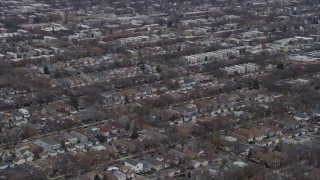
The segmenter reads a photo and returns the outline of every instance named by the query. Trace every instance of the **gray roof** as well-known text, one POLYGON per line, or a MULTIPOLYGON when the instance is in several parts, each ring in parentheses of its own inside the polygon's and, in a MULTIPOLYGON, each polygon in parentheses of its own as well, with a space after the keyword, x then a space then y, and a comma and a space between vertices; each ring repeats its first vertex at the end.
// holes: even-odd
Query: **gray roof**
POLYGON ((174 149, 170 149, 168 152, 168 153, 178 157, 181 158, 183 158, 187 155, 179 151, 174 149))
POLYGON ((117 170, 112 173, 112 174, 117 177, 122 177, 123 178, 124 177, 125 179, 126 175, 124 173, 118 170, 117 170))
POLYGON ((162 162, 155 159, 151 157, 147 156, 145 157, 143 157, 143 161, 153 166, 161 166, 164 164, 162 162))
POLYGON ((320 114, 320 109, 312 109, 311 112, 316 114, 320 114))
POLYGON ((156 177, 153 173, 152 175, 150 175, 146 177, 147 179, 148 180, 157 180, 158 179, 157 176, 156 177))
POLYGON ((59 144, 61 143, 51 138, 45 138, 43 139, 42 140, 42 141, 50 145, 54 145, 59 144))
POLYGON ((130 158, 129 158, 125 160, 126 163, 136 166, 139 162, 140 164, 140 162, 134 159, 130 158))
POLYGON ((88 138, 86 136, 80 133, 73 131, 69 134, 72 136, 78 138, 88 138))

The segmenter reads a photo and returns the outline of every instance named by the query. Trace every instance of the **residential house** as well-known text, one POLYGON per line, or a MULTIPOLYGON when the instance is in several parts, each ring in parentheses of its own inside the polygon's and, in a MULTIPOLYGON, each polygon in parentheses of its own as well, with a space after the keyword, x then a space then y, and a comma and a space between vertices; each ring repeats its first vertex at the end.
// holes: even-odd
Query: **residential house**
POLYGON ((66 152, 65 149, 60 148, 60 149, 57 150, 57 153, 64 154, 66 152))
POLYGON ((158 178, 159 179, 169 179, 170 177, 174 177, 176 175, 181 173, 181 169, 177 168, 173 168, 171 169, 165 169, 157 171, 154 173, 158 178))
POLYGON ((111 120, 110 125, 112 125, 112 131, 116 130, 116 131, 120 132, 124 132, 125 130, 125 126, 120 123, 116 121, 112 121, 111 120))
POLYGON ((30 115, 29 111, 23 108, 19 109, 19 111, 23 116, 25 118, 29 118, 30 116, 30 115))
POLYGON ((282 132, 294 130, 298 129, 300 125, 299 124, 294 118, 290 117, 286 117, 286 118, 280 120, 276 122, 276 126, 282 129, 282 132))
POLYGON ((203 166, 207 166, 209 162, 207 161, 209 160, 203 159, 197 159, 197 161, 199 161, 202 167, 203 166))
POLYGON ((49 104, 46 109, 51 112, 53 113, 57 112, 61 112, 70 111, 71 109, 70 105, 69 105, 65 102, 61 100, 59 101, 55 101, 49 104))
POLYGON ((81 150, 85 148, 85 144, 81 143, 76 143, 78 144, 75 144, 76 149, 81 150))
POLYGON ((101 135, 105 136, 109 136, 109 129, 103 126, 98 126, 99 131, 101 135))
POLYGON ((132 142, 122 139, 118 139, 113 141, 112 140, 111 145, 116 148, 118 152, 125 154, 133 151, 137 148, 136 147, 132 142))
POLYGON ((38 159, 34 161, 32 162, 34 162, 34 166, 37 168, 38 168, 47 174, 50 174, 52 171, 53 166, 52 165, 50 162, 50 161, 42 159, 38 159))
POLYGON ((7 168, 8 166, 8 164, 4 162, 1 161, 0 164, 0 170, 3 170, 7 168))
POLYGON ((17 146, 15 149, 16 155, 18 157, 23 158, 27 161, 32 161, 34 157, 34 153, 33 153, 36 148, 37 148, 39 147, 33 144, 27 144, 29 145, 24 145, 20 147, 17 146))
POLYGON ((143 171, 143 163, 137 160, 131 158, 127 158, 124 162, 124 165, 127 166, 131 167, 136 173, 144 172, 143 171))
POLYGON ((189 163, 188 163, 191 168, 197 168, 201 166, 201 163, 198 161, 194 160, 190 160, 189 163))
POLYGON ((16 158, 13 159, 13 164, 16 165, 21 165, 26 163, 26 160, 25 159, 16 157, 16 158))
POLYGON ((50 137, 45 137, 47 138, 38 139, 34 141, 34 145, 35 143, 36 145, 48 150, 56 150, 60 148, 61 147, 61 143, 57 141, 50 137))
POLYGON ((282 133, 280 128, 272 125, 267 124, 263 124, 263 125, 256 127, 259 128, 265 133, 266 133, 267 136, 270 137, 281 135, 282 133))
POLYGON ((261 164, 265 164, 268 167, 272 168, 276 168, 280 167, 281 163, 280 159, 277 158, 270 155, 270 154, 262 152, 261 150, 255 150, 253 153, 253 155, 252 160, 256 162, 261 164))
POLYGON ((74 131, 73 131, 69 134, 72 136, 76 138, 82 143, 86 143, 88 141, 88 137, 78 132, 74 131))
POLYGON ((71 143, 72 144, 76 144, 78 142, 78 138, 71 135, 67 133, 63 133, 63 134, 58 135, 54 137, 54 139, 60 142, 63 142, 67 145, 71 143))
POLYGON ((230 133, 230 135, 236 137, 237 139, 241 139, 244 138, 246 142, 253 142, 254 140, 253 136, 248 130, 244 129, 238 129, 230 133))
POLYGON ((243 168, 247 166, 248 166, 248 164, 243 162, 244 161, 234 161, 232 164, 239 167, 239 168, 243 168))
POLYGON ((162 142, 164 140, 168 138, 168 137, 162 134, 150 129, 145 129, 147 130, 143 132, 144 136, 145 134, 147 138, 154 141, 158 142, 162 142))
POLYGON ((92 146, 92 149, 96 151, 108 150, 107 149, 106 147, 99 144, 95 144, 97 145, 92 146))
POLYGON ((298 114, 294 114, 293 116, 295 120, 300 121, 308 121, 309 120, 309 116, 307 114, 303 113, 296 113, 298 114))
POLYGON ((168 152, 168 154, 170 154, 180 159, 184 159, 186 156, 186 154, 181 152, 182 151, 179 151, 175 149, 170 149, 168 152))
POLYGON ((199 149, 196 147, 188 147, 190 148, 185 148, 183 149, 183 153, 184 153, 189 157, 194 158, 198 158, 204 155, 205 153, 203 150, 199 149))
POLYGON ((144 161, 141 161, 143 165, 143 173, 147 173, 152 171, 152 166, 148 163, 144 161))
POLYGON ((315 124, 307 124, 307 127, 308 131, 313 132, 317 132, 319 128, 319 125, 315 124))
POLYGON ((219 148, 227 152, 234 150, 234 146, 235 142, 233 141, 229 141, 222 137, 220 137, 220 142, 221 140, 220 146, 219 148))
POLYGON ((112 172, 112 174, 115 178, 116 177, 117 180, 126 180, 127 179, 126 174, 118 170, 116 170, 112 172))
POLYGON ((192 119, 194 112, 193 112, 188 109, 184 107, 175 107, 174 110, 178 111, 181 115, 183 119, 183 121, 188 121, 192 120, 192 119))
POLYGON ((310 110, 309 111, 311 115, 312 119, 313 120, 317 120, 317 122, 320 118, 320 109, 312 109, 310 110))
POLYGON ((163 169, 164 169, 164 163, 160 161, 158 161, 158 160, 148 156, 146 156, 142 158, 143 159, 141 160, 147 164, 151 165, 151 168, 157 171, 163 169))
POLYGON ((57 151, 50 150, 48 151, 47 152, 50 157, 57 156, 57 151))
POLYGON ((164 168, 167 168, 171 166, 171 163, 176 164, 180 163, 179 162, 178 158, 174 158, 172 155, 168 154, 166 155, 168 156, 161 155, 157 154, 159 155, 155 155, 153 156, 155 159, 164 163, 164 168))
POLYGON ((45 159, 49 157, 49 154, 46 152, 42 152, 37 155, 41 158, 39 159, 45 159))
POLYGON ((75 144, 68 144, 67 146, 66 144, 67 151, 72 153, 76 151, 76 149, 75 144))
POLYGON ((93 146, 93 142, 92 141, 88 141, 85 143, 85 147, 90 148, 93 146))
MULTIPOLYGON (((132 168, 127 166, 122 166, 120 169, 122 172, 126 174, 126 178, 128 179, 133 178, 135 178, 136 175, 133 169, 132 171, 132 168)), ((144 170, 143 172, 148 172, 150 171, 145 171, 145 166, 144 168, 145 164, 143 164, 144 170)))

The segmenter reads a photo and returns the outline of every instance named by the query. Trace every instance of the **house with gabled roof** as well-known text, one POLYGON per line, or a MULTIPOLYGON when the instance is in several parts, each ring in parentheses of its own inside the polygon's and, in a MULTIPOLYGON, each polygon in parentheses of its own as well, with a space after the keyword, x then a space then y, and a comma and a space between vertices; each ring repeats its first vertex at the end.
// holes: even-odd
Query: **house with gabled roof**
POLYGON ((143 163, 138 160, 130 158, 128 158, 124 161, 124 165, 127 166, 131 167, 136 173, 139 173, 143 171, 143 163))
POLYGON ((34 141, 34 145, 35 143, 36 145, 48 150, 55 150, 60 148, 61 147, 61 143, 57 141, 52 138, 48 138, 48 137, 46 138, 38 139, 34 141))
POLYGON ((69 134, 72 136, 76 138, 81 142, 84 143, 88 141, 88 137, 78 132, 74 131, 73 131, 69 134))
POLYGON ((64 142, 66 145, 72 143, 70 144, 74 144, 78 142, 78 138, 71 135, 67 133, 63 133, 63 134, 58 135, 54 137, 53 138, 59 142, 64 142))
POLYGON ((165 165, 163 162, 159 161, 158 160, 153 158, 154 157, 146 156, 142 158, 141 158, 143 162, 150 165, 152 169, 156 170, 157 171, 163 169, 164 169, 165 165))
POLYGON ((168 152, 168 154, 170 154, 180 159, 182 159, 188 156, 184 153, 175 149, 170 149, 168 152))

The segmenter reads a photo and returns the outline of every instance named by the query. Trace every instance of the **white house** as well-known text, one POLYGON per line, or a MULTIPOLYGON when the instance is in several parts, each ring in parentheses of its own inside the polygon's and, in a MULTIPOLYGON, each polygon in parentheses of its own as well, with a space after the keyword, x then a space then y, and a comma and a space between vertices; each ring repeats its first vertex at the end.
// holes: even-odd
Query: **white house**
POLYGON ((99 144, 92 146, 92 149, 97 151, 106 150, 106 147, 99 144))
POLYGON ((53 139, 45 138, 43 139, 36 139, 38 140, 34 141, 34 145, 35 144, 42 147, 43 148, 47 149, 48 150, 55 150, 60 148, 61 147, 61 143, 53 139))
POLYGON ((158 160, 151 157, 147 157, 149 156, 142 158, 144 159, 143 161, 148 164, 152 166, 150 167, 155 170, 160 170, 164 168, 164 163, 160 161, 158 161, 158 160))
POLYGON ((0 165, 0 170, 6 169, 8 166, 9 165, 3 162, 1 162, 0 165))
POLYGON ((84 149, 85 145, 82 143, 77 143, 79 144, 75 144, 76 149, 84 149))
POLYGON ((30 115, 29 111, 23 108, 19 109, 19 111, 23 116, 25 118, 29 118, 30 116, 30 115))
POLYGON ((295 117, 293 118, 299 121, 305 121, 309 120, 309 116, 308 115, 304 113, 305 114, 296 114, 292 117, 295 117))
POLYGON ((193 160, 189 161, 189 163, 190 167, 195 168, 196 168, 200 167, 201 163, 200 162, 195 160, 193 160))
POLYGON ((126 180, 126 174, 118 170, 114 171, 112 174, 114 176, 119 180, 126 180))
POLYGON ((16 165, 20 165, 25 163, 27 161, 25 159, 21 158, 15 158, 14 161, 15 166, 16 165))
POLYGON ((127 166, 131 167, 136 173, 142 172, 143 170, 143 164, 140 162, 131 158, 127 158, 129 159, 126 159, 124 163, 126 167, 127 166))

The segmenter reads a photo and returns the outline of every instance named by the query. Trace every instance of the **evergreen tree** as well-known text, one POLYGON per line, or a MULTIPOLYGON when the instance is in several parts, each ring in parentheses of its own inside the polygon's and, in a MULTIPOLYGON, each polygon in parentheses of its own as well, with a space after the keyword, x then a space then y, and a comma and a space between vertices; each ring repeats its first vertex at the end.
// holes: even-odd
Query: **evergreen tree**
POLYGON ((160 65, 156 66, 156 70, 158 73, 162 72, 162 70, 160 66, 158 66, 160 65))
POLYGON ((283 33, 286 33, 287 31, 287 26, 285 24, 283 27, 283 33))
POLYGON ((189 171, 187 175, 188 178, 191 178, 191 171, 189 171))
POLYGON ((313 18, 313 24, 318 24, 318 20, 315 18, 313 18))
POLYGON ((94 180, 101 180, 99 175, 97 173, 94 178, 94 180))
POLYGON ((131 123, 127 122, 125 128, 126 131, 129 131, 130 129, 130 124, 131 123))
POLYGON ((107 141, 107 137, 103 135, 99 134, 98 136, 97 134, 97 138, 100 143, 103 143, 107 141))
POLYGON ((128 104, 129 103, 129 99, 127 95, 125 95, 124 101, 125 99, 125 104, 128 104))
POLYGON ((250 160, 252 158, 253 154, 252 150, 250 149, 248 153, 247 158, 250 160))
POLYGON ((140 136, 139 135, 137 131, 137 128, 133 128, 133 130, 131 136, 132 139, 136 139, 140 136))
POLYGON ((143 61, 143 57, 144 59, 143 54, 140 48, 137 53, 138 59, 141 61, 143 61))
POLYGON ((178 81, 174 81, 171 85, 171 89, 174 89, 175 90, 179 88, 180 86, 179 82, 178 81))
POLYGON ((284 68, 284 64, 282 63, 280 63, 277 65, 277 69, 279 69, 283 70, 284 68))
POLYGON ((145 117, 147 114, 148 116, 150 112, 149 109, 144 106, 137 106, 136 108, 135 106, 135 111, 138 116, 141 117, 145 117))
POLYGON ((43 73, 49 75, 50 73, 49 69, 46 65, 43 70, 43 73))
POLYGON ((145 72, 146 68, 145 69, 145 64, 142 64, 140 67, 141 71, 144 72, 145 72))
POLYGON ((72 95, 71 97, 70 95, 70 105, 73 106, 77 111, 78 109, 78 105, 79 103, 77 97, 72 95))
POLYGON ((253 89, 259 89, 260 88, 260 84, 258 80, 256 79, 255 79, 252 86, 253 89))
POLYGON ((170 28, 172 27, 173 23, 172 19, 171 21, 170 19, 167 24, 167 27, 170 28))
POLYGON ((117 60, 115 60, 114 65, 116 68, 120 67, 121 65, 121 63, 117 60))
POLYGON ((62 149, 66 149, 66 145, 64 141, 62 139, 61 143, 61 147, 62 149))
POLYGON ((103 180, 108 180, 108 178, 105 174, 103 177, 103 180))

